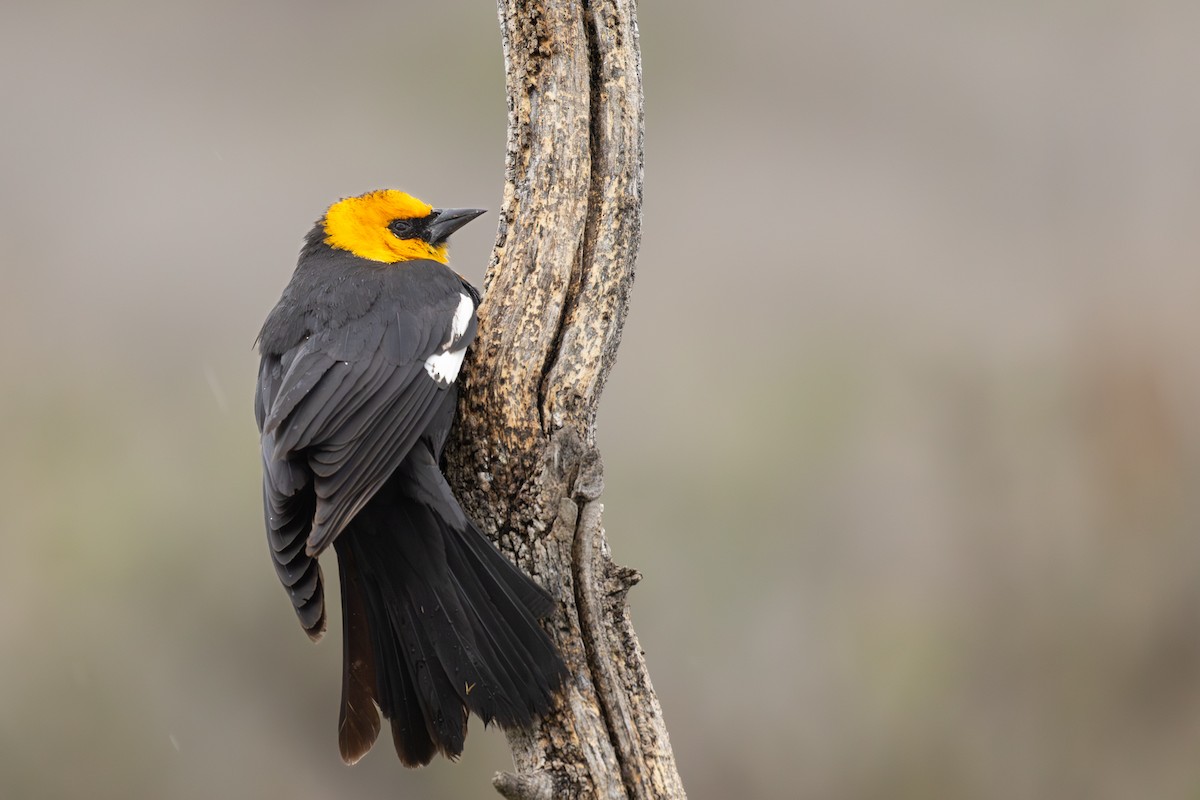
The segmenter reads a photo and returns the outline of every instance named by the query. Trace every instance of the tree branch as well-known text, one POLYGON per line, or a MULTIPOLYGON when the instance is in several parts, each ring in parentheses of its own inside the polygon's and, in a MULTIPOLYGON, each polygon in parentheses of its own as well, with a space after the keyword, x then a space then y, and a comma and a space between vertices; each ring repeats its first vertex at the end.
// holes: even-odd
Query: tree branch
POLYGON ((518 775, 499 774, 493 785, 508 798, 684 798, 661 713, 628 612, 626 592, 641 576, 611 562, 601 520, 602 465, 594 444, 594 424, 599 398, 619 346, 640 238, 643 127, 640 58, 634 4, 628 0, 499 0, 509 111, 506 181, 496 245, 485 283, 478 336, 465 368, 455 440, 448 452, 449 476, 465 507, 506 552, 558 598, 560 607, 550 630, 573 673, 556 710, 534 731, 509 734, 518 775))

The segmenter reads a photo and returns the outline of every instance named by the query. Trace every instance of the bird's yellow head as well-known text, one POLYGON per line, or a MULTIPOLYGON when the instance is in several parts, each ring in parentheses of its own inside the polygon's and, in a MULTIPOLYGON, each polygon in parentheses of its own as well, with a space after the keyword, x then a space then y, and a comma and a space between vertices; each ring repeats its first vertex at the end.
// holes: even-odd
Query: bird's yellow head
POLYGON ((452 232, 484 212, 478 209, 434 209, 428 204, 403 192, 395 190, 380 190, 341 200, 330 207, 321 222, 325 233, 324 242, 331 247, 348 251, 362 258, 389 264, 418 259, 427 259, 446 264, 448 260, 446 241, 452 232))

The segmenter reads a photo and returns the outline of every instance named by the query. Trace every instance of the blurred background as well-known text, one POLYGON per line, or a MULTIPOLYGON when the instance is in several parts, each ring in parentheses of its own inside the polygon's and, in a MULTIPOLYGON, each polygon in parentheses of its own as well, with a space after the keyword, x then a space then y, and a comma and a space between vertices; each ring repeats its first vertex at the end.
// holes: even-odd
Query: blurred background
MULTIPOLYGON (((1200 798, 1200 180, 1200 4, 1162 0, 1053 0, 1041 3, 701 1, 640 9, 647 116, 644 238, 632 310, 598 425, 608 478, 606 524, 615 559, 645 573, 630 602, 691 798, 1200 798)), ((503 736, 474 723, 463 762, 404 771, 386 742, 352 770, 336 754, 340 626, 317 648, 301 633, 265 553, 252 399, 257 329, 290 275, 302 236, 332 200, 378 187, 399 186, 438 205, 499 207, 503 175, 505 104, 498 28, 491 3, 17 2, 0 8, 0 343, 4 456, 0 462, 0 793, 8 798, 490 798, 489 775, 510 765, 503 736)), ((494 232, 495 214, 456 235, 454 265, 481 282, 494 232)))

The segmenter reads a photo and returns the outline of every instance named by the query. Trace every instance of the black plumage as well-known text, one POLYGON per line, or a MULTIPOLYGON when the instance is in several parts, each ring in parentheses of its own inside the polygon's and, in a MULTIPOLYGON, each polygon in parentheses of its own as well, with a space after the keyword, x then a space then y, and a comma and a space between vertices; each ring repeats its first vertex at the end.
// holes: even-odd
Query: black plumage
MULTIPOLYGON (((322 575, 317 558, 332 543, 337 552, 344 621, 344 675, 338 740, 343 758, 352 763, 370 749, 381 727, 376 707, 390 720, 397 753, 407 766, 427 764, 436 751, 453 758, 462 752, 469 712, 504 726, 529 726, 534 715, 547 711, 565 672, 562 660, 537 620, 553 611, 552 598, 498 552, 462 511, 440 469, 442 453, 455 414, 457 365, 475 333, 478 292, 442 262, 426 258, 383 263, 331 246, 320 222, 308 238, 291 281, 261 330, 256 415, 262 439, 266 527, 272 560, 306 633, 318 640, 326 628, 322 575)), ((415 224, 389 225, 389 233, 438 230, 442 239, 462 221, 438 223, 435 211, 415 224)))

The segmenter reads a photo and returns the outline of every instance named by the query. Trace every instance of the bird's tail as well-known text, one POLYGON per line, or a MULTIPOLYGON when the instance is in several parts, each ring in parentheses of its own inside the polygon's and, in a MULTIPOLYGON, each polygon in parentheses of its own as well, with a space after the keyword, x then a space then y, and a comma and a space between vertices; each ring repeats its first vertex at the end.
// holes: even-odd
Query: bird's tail
POLYGON ((339 743, 343 759, 353 764, 372 747, 381 726, 375 706, 390 720, 396 752, 406 766, 426 765, 437 751, 453 759, 462 753, 467 730, 468 711, 504 727, 529 727, 533 715, 547 712, 566 669, 552 642, 536 621, 552 611, 553 599, 495 549, 463 514, 446 489, 452 509, 438 509, 439 502, 427 494, 421 499, 384 488, 335 541, 341 578, 344 626, 344 668, 339 743))

